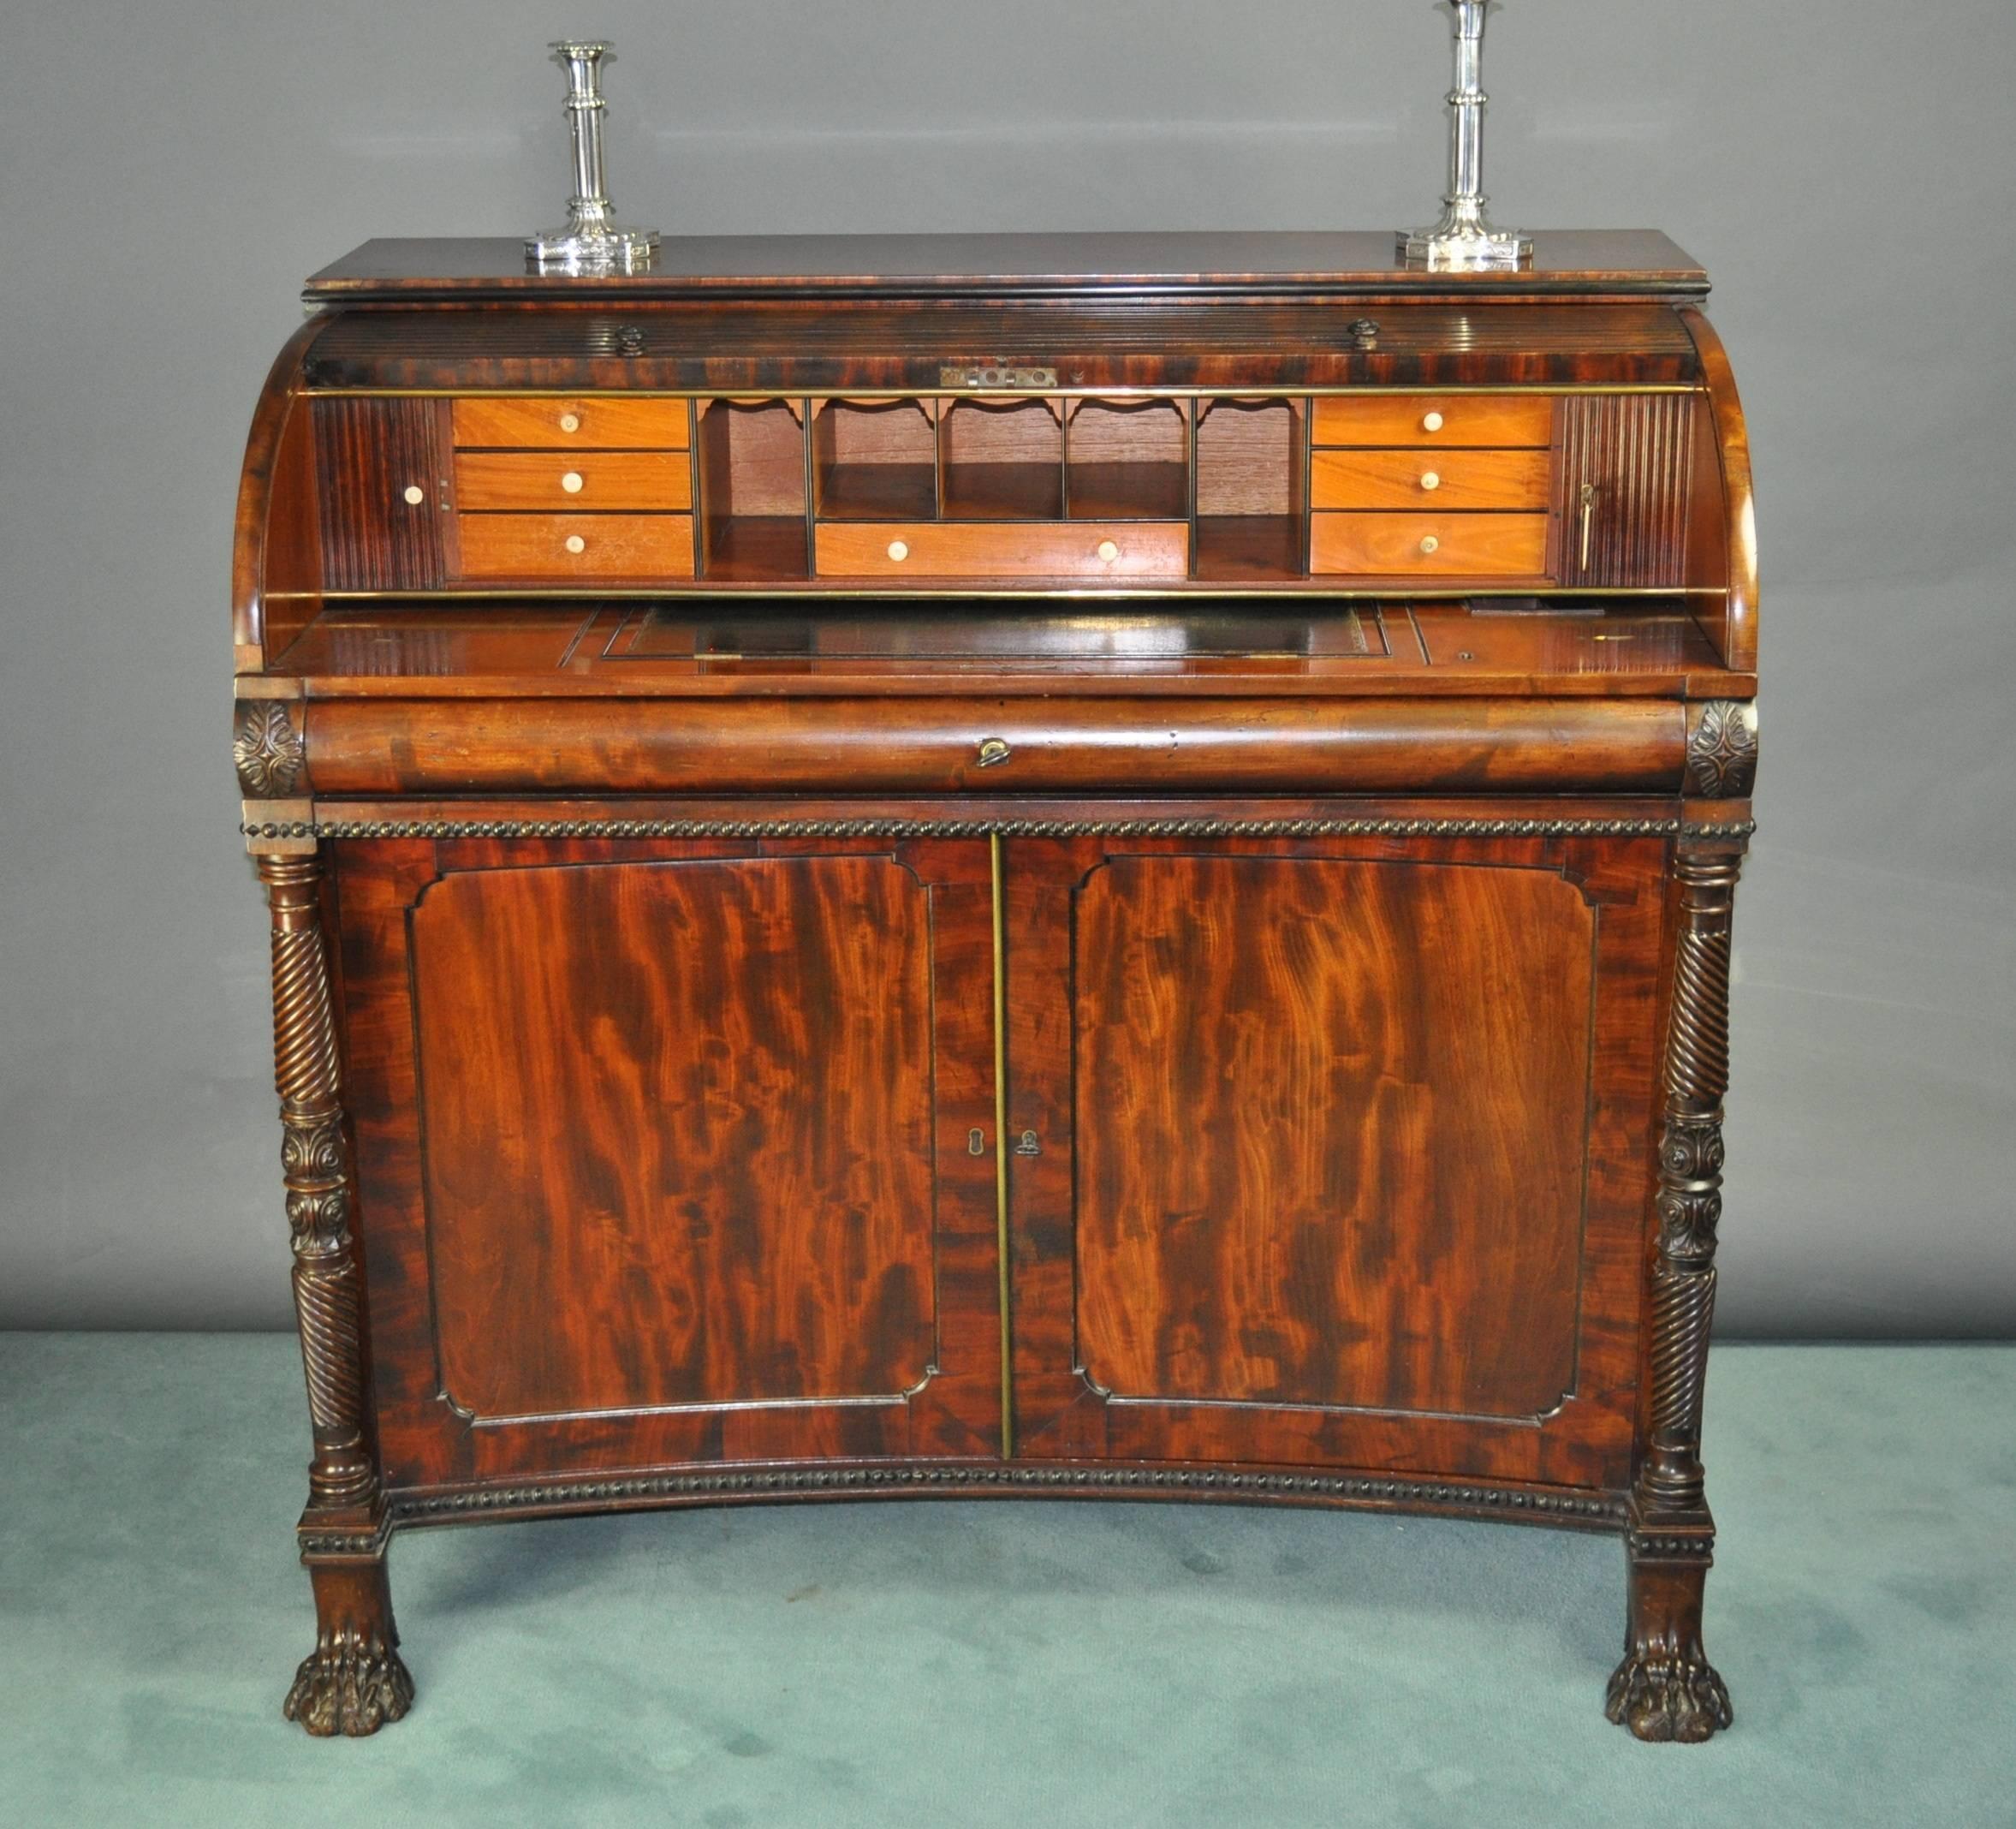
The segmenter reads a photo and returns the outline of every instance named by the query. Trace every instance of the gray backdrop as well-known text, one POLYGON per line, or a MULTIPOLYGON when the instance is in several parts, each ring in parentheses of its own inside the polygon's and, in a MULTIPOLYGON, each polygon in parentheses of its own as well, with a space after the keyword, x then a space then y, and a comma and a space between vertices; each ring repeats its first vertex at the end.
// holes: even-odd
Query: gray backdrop
MULTIPOLYGON (((1430 213, 1441 172, 1446 23, 1422 1, 866 0, 855 6, 645 0, 372 6, 355 0, 14 0, 0 65, 5 247, 0 263, 0 1325, 272 1326, 288 1320, 260 905, 241 851, 228 751, 228 566, 235 483, 248 413, 306 272, 370 235, 516 234, 555 219, 566 191, 560 79, 543 44, 568 29, 612 35, 612 191, 622 212, 673 231, 1387 226, 1430 213)), ((2010 179, 2016 15, 2004 0, 1789 7, 1514 0, 1493 26, 1489 178, 1500 218, 1531 225, 1657 225, 1707 264, 1751 420, 1765 568, 1763 827, 1740 899, 1722 1320, 1728 1333, 2007 1333, 2016 1315, 2016 781, 2010 179)))

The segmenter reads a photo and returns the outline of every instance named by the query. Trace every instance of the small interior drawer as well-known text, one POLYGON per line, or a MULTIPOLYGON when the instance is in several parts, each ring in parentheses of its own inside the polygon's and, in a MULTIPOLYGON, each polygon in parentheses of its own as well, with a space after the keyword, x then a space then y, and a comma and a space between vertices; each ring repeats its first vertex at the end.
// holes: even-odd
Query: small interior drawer
POLYGON ((1546 450, 1450 450, 1446 451, 1331 449, 1314 451, 1311 462, 1311 503, 1317 509, 1526 509, 1544 512, 1550 500, 1550 452, 1546 450))
POLYGON ((1463 576, 1538 579, 1545 573, 1549 518, 1545 514, 1381 513, 1318 512, 1311 516, 1311 569, 1313 575, 1463 576))
POLYGON ((460 397, 453 402, 453 436, 457 447, 536 447, 687 450, 690 444, 690 408, 685 399, 598 396, 532 396, 460 397))
POLYGON ((1551 443, 1554 400, 1549 396, 1504 395, 1435 395, 1424 394, 1324 396, 1316 399, 1311 439, 1317 446, 1462 446, 1543 447, 1551 443))
POLYGON ((465 579, 604 581, 692 578, 693 572, 693 534, 690 515, 467 514, 459 517, 460 573, 465 579))
POLYGON ((1189 569, 1188 526, 1183 521, 1089 521, 1060 523, 919 524, 821 523, 817 531, 817 569, 820 576, 873 576, 895 581, 907 577, 1073 578, 1089 581, 1185 577, 1189 569))
POLYGON ((691 507, 691 462, 686 452, 559 451, 457 450, 454 461, 455 501, 463 512, 504 509, 596 510, 683 510, 691 507))

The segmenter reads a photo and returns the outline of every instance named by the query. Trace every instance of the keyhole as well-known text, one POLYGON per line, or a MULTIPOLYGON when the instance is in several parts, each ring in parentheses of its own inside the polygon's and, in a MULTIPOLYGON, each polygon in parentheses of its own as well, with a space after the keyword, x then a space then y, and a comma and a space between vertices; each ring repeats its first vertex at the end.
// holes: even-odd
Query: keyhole
POLYGON ((978 1126, 969 1129, 968 1146, 969 1154, 977 1157, 984 1155, 986 1147, 984 1131, 978 1126))

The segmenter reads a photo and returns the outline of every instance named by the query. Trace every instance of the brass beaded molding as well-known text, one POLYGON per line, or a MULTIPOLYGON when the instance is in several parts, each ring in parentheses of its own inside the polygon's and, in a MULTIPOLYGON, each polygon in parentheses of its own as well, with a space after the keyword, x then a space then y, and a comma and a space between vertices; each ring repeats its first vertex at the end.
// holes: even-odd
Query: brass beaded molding
POLYGON ((594 817, 572 819, 248 820, 239 830, 252 839, 856 837, 1683 837, 1690 838, 1747 838, 1755 830, 1753 820, 1694 825, 1675 818, 1607 819, 1346 818, 990 819, 868 817, 847 819, 631 819, 594 817))
POLYGON ((1613 1494, 1538 1492, 1432 1480, 1347 1475, 989 1463, 972 1466, 900 1466, 814 1469, 734 1469, 495 1487, 393 1497, 395 1522, 437 1522, 504 1510, 636 1499, 792 1496, 836 1492, 895 1492, 991 1487, 1046 1491, 1221 1492, 1244 1498, 1342 1498, 1375 1504, 1432 1504, 1488 1516, 1536 1515, 1621 1526, 1627 1517, 1626 1500, 1613 1494))

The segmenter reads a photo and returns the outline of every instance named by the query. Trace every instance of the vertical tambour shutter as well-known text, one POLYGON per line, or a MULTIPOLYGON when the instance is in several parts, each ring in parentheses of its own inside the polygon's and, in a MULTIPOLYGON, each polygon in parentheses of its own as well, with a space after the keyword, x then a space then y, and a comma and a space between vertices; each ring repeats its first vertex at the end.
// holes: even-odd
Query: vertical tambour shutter
POLYGON ((1562 457, 1558 468, 1561 542, 1558 578, 1562 586, 1679 589, 1685 582, 1686 527, 1692 458, 1692 394, 1570 395, 1561 401, 1559 426, 1562 457), (1598 489, 1584 563, 1582 487, 1592 482, 1598 489))
POLYGON ((438 444, 437 402, 426 398, 324 398, 312 402, 315 457, 318 480, 324 588, 331 590, 432 589, 442 580, 442 504, 446 474, 438 444), (424 498, 416 505, 405 499, 408 486, 420 488, 424 498))

